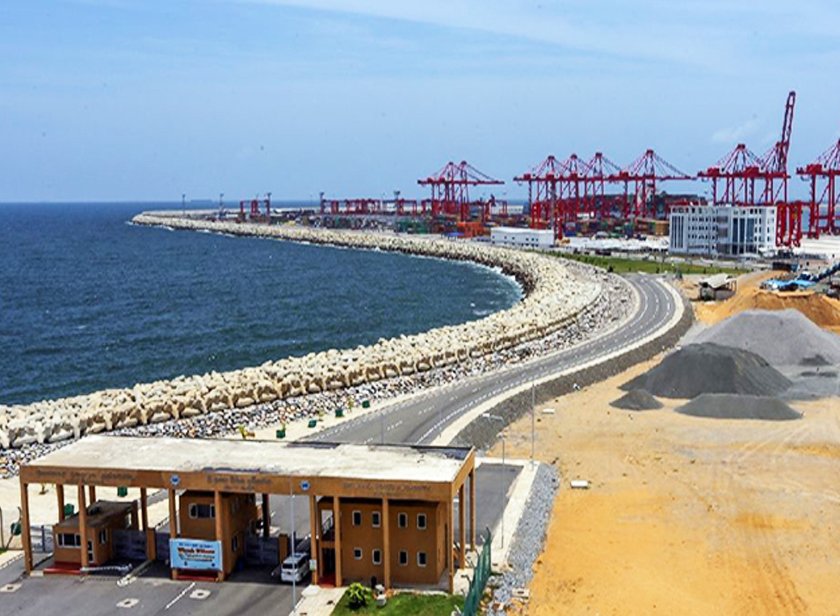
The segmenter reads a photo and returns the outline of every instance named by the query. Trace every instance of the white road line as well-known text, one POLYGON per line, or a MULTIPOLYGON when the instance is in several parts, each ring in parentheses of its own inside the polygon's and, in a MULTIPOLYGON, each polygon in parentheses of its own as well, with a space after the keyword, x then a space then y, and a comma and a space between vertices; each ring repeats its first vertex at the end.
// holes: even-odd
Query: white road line
POLYGON ((193 582, 189 585, 171 601, 165 606, 164 610, 168 610, 178 601, 182 598, 197 585, 193 582))

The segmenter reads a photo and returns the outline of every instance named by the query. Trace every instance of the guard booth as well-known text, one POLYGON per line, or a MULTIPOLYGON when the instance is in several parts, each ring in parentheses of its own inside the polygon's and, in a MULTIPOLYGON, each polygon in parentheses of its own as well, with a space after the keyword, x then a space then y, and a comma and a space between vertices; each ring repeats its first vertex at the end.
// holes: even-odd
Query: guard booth
POLYGON ((76 569, 82 567, 101 566, 107 564, 115 555, 115 533, 125 530, 136 530, 138 525, 137 508, 135 503, 128 503, 99 500, 75 514, 65 517, 62 507, 62 518, 53 528, 55 566, 59 568, 76 569), (83 558, 83 548, 86 553, 83 558))
POLYGON ((279 443, 275 441, 115 437, 94 434, 22 466, 19 473, 26 572, 33 568, 28 493, 30 484, 56 484, 60 516, 64 516, 64 485, 76 485, 79 498, 79 514, 60 518, 56 531, 77 551, 80 571, 105 563, 122 549, 170 563, 172 578, 195 576, 223 580, 241 563, 280 564, 290 551, 287 536, 270 537, 269 495, 305 497, 309 502, 309 553, 313 584, 322 581, 340 586, 346 581, 378 581, 385 585, 435 585, 453 591, 455 570, 466 565, 467 544, 475 550, 475 451, 471 448, 419 446, 374 446, 325 443, 279 443), (164 490, 168 501, 169 534, 149 525, 148 489, 164 490), (139 515, 137 505, 96 500, 97 487, 140 488, 139 515), (454 536, 456 498, 460 517, 458 542, 454 536), (464 494, 469 479, 469 506, 464 494), (466 530, 469 509, 469 537, 466 530))

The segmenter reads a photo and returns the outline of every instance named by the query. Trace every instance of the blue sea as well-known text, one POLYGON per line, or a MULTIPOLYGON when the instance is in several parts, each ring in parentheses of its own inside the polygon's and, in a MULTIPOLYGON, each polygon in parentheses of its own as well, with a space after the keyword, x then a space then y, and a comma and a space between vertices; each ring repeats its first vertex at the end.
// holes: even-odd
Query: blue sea
POLYGON ((142 227, 127 224, 134 214, 151 209, 180 208, 180 204, 145 204, 4 204, 0 210, 0 404, 18 404, 185 375, 242 368, 293 355, 374 343, 380 338, 420 332, 435 327, 466 322, 514 305, 522 293, 515 281, 480 266, 388 253, 348 250, 260 239, 142 227))

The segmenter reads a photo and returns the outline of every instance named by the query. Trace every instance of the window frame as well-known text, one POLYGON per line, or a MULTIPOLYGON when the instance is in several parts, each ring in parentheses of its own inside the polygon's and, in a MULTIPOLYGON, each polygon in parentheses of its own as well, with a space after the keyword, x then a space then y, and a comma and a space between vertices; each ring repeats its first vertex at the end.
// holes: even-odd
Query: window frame
POLYGON ((408 528, 408 514, 405 512, 399 512, 397 518, 397 525, 399 529, 404 529, 408 528))
POLYGON ((372 563, 375 565, 382 565, 382 554, 381 549, 375 547, 372 551, 372 563))
POLYGON ((363 552, 362 548, 358 547, 354 547, 356 548, 353 548, 353 556, 354 560, 358 561, 362 561, 363 559, 363 552))
POLYGON ((426 567, 428 563, 428 557, 426 552, 424 551, 418 551, 417 554, 417 566, 420 567, 426 567), (421 558, 422 555, 422 557, 424 562, 422 563, 420 562, 421 558))
POLYGON ((381 526, 381 512, 379 511, 373 511, 371 516, 372 520, 372 527, 375 528, 380 528, 381 526))
POLYGON ((357 527, 362 526, 363 520, 362 514, 361 510, 353 510, 351 514, 351 520, 352 526, 357 527))
POLYGON ((408 556, 408 552, 405 550, 400 550, 398 554, 398 562, 400 566, 407 566, 409 561, 408 556))
POLYGON ((426 530, 428 527, 428 517, 426 513, 417 513, 416 525, 418 530, 426 530), (421 519, 424 521, 421 527, 421 519))

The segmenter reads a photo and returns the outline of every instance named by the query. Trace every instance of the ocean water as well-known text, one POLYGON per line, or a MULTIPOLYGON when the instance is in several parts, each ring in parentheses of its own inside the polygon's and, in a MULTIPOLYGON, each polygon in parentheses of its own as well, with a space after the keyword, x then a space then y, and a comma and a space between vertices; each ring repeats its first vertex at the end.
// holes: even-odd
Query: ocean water
POLYGON ((380 338, 419 332, 442 325, 462 323, 511 306, 520 298, 520 290, 513 280, 480 266, 394 254, 331 248, 260 239, 140 227, 126 224, 135 213, 180 204, 48 204, 24 205, 0 204, 0 404, 24 403, 178 376, 239 368, 309 352, 374 343, 380 338))

